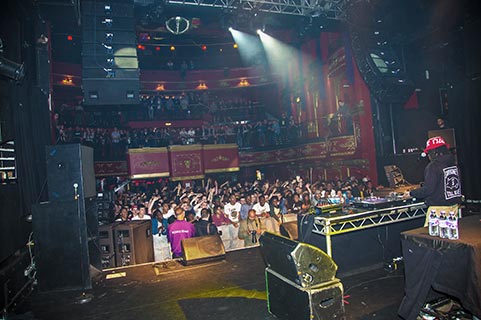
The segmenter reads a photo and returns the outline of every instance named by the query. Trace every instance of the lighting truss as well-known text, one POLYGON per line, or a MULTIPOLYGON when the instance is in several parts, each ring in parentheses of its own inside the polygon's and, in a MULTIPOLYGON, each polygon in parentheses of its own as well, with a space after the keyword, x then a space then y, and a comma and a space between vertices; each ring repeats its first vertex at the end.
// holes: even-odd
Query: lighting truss
POLYGON ((345 10, 347 0, 166 0, 166 4, 185 5, 218 8, 223 9, 236 9, 241 8, 245 10, 291 15, 313 17, 322 17, 337 20, 344 20, 346 15, 345 10))

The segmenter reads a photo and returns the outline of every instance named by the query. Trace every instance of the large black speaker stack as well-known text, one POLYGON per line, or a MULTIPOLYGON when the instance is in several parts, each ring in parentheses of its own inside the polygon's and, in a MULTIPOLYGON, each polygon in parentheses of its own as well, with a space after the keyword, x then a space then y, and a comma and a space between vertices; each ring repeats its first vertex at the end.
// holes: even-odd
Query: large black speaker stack
POLYGON ((136 39, 134 19, 134 0, 113 0, 111 1, 82 1, 82 30, 83 34, 82 57, 82 83, 84 98, 84 105, 127 105, 139 103, 139 92, 140 88, 139 73, 136 45, 136 39))
POLYGON ((367 19, 364 17, 384 17, 387 13, 385 11, 387 6, 381 6, 376 3, 367 1, 353 1, 347 7, 347 13, 349 21, 349 30, 351 42, 352 52, 362 77, 368 86, 371 94, 377 101, 387 104, 404 104, 413 93, 415 88, 413 83, 409 78, 404 66, 404 64, 396 49, 395 35, 391 31, 396 29, 387 22, 373 18, 367 19))
POLYGON ((93 197, 95 193, 95 180, 93 166, 93 153, 91 148, 76 144, 70 145, 46 146, 47 178, 50 201, 38 204, 33 206, 33 230, 35 245, 35 257, 37 272, 38 286, 41 291, 51 291, 85 289, 91 288, 91 267, 100 269, 100 254, 98 244, 98 230, 97 207, 93 197))
POLYGON ((47 174, 49 201, 62 201, 89 198, 96 196, 96 190, 93 157, 93 149, 79 144, 67 144, 63 145, 46 146, 46 152, 47 174))
POLYGON ((270 313, 281 319, 344 319, 343 287, 339 279, 335 278, 337 266, 331 258, 319 248, 303 243, 297 242, 282 236, 266 232, 259 239, 261 251, 266 264, 266 283, 268 295, 268 308, 270 313))

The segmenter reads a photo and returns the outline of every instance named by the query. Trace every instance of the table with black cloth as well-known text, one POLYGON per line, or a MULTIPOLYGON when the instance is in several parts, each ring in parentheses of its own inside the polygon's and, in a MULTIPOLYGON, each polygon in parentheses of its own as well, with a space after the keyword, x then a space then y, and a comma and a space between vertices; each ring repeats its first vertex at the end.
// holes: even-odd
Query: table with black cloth
POLYGON ((481 319, 481 215, 464 217, 459 220, 460 240, 452 240, 429 236, 427 227, 406 231, 401 234, 401 239, 405 268, 405 295, 398 312, 401 317, 407 320, 415 320, 424 304, 431 290, 452 296, 460 300, 462 307, 481 319))

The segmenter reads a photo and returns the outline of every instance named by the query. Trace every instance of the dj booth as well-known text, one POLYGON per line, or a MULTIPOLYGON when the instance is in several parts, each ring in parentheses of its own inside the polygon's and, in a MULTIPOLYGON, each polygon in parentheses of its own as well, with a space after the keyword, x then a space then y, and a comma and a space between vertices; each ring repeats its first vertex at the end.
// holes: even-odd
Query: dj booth
MULTIPOLYGON (((313 218, 312 233, 302 240, 325 251, 336 263, 339 267, 338 271, 340 275, 345 275, 357 273, 380 266, 393 259, 401 256, 400 233, 407 230, 418 228, 423 226, 427 209, 425 204, 414 199, 402 199, 370 198, 362 201, 358 201, 352 206, 343 208, 342 211, 318 215, 313 218)), ((301 217, 299 223, 302 233, 303 223, 301 217)))

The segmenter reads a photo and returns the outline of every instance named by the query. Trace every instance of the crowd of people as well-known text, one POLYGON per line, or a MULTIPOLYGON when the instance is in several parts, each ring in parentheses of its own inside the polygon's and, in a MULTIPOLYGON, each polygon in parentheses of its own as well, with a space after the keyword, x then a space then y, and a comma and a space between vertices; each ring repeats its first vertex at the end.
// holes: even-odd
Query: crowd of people
POLYGON ((219 233, 226 249, 230 250, 255 245, 263 231, 279 233, 281 223, 294 220, 301 214, 314 213, 328 203, 349 204, 357 197, 364 197, 372 195, 375 189, 368 178, 359 179, 352 177, 345 180, 324 181, 320 179, 312 183, 304 182, 300 176, 295 179, 284 181, 277 180, 273 182, 257 180, 243 183, 226 181, 222 183, 216 180, 209 179, 202 185, 175 184, 166 181, 159 183, 132 185, 129 191, 118 192, 113 202, 114 213, 117 221, 144 220, 151 220, 155 242, 164 249, 160 257, 156 255, 156 260, 164 260, 170 258, 171 251, 175 258, 181 255, 180 243, 183 238, 219 233))
POLYGON ((78 143, 93 147, 95 160, 124 160, 127 149, 147 147, 165 147, 171 145, 206 144, 217 144, 236 143, 241 150, 260 147, 285 145, 298 141, 303 135, 301 128, 293 120, 284 117, 279 119, 250 122, 236 122, 212 124, 206 124, 201 127, 175 128, 171 127, 131 129, 114 127, 110 128, 99 128, 75 126, 70 128, 59 123, 56 127, 56 138, 58 144, 71 143, 78 143))
POLYGON ((190 91, 185 93, 175 94, 165 94, 145 95, 141 96, 140 105, 131 110, 115 111, 91 111, 85 110, 81 104, 73 105, 63 104, 58 108, 55 121, 59 124, 69 127, 73 127, 77 126, 84 127, 119 127, 124 126, 130 121, 182 120, 189 120, 198 119, 216 122, 251 121, 266 119, 266 113, 264 105, 256 101, 237 96, 227 97, 219 96, 211 94, 207 91, 197 92, 190 91))

